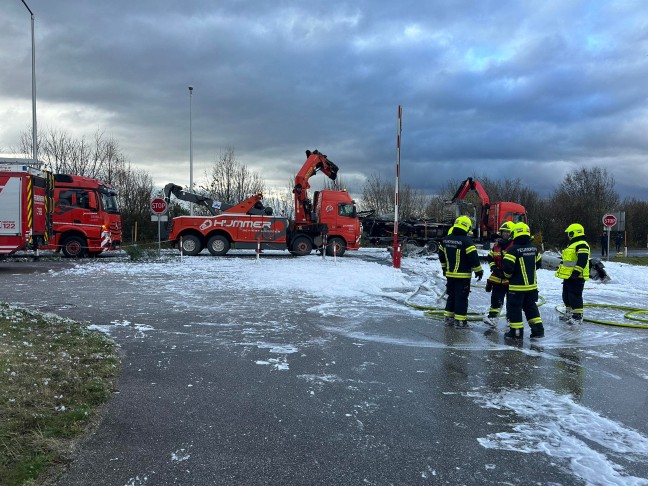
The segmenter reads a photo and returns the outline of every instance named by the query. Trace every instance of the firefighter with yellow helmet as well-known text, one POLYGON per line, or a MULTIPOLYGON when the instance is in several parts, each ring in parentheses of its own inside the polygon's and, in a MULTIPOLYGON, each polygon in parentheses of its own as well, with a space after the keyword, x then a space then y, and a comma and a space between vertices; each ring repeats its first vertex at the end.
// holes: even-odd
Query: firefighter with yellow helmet
POLYGON ((529 227, 525 222, 516 223, 513 229, 513 244, 507 251, 503 259, 504 276, 509 280, 509 290, 507 296, 507 317, 509 321, 509 331, 505 334, 505 338, 522 339, 524 331, 523 312, 531 329, 531 338, 544 338, 544 329, 537 305, 538 297, 537 270, 541 265, 541 256, 538 249, 531 240, 529 227))
POLYGON ((503 272, 503 258, 507 250, 513 243, 511 236, 514 225, 513 221, 504 221, 500 227, 499 231, 500 237, 495 242, 488 255, 488 260, 491 272, 486 284, 486 291, 491 293, 491 303, 489 311, 487 315, 483 320, 491 327, 496 328, 498 324, 502 306, 508 290, 509 283, 503 272))
POLYGON ((441 242, 439 256, 443 273, 447 280, 447 292, 448 296, 444 313, 444 321, 446 325, 455 327, 459 329, 468 329, 472 326, 467 323, 468 303, 471 277, 474 271, 477 280, 482 280, 483 272, 476 248, 471 238, 468 234, 472 229, 472 221, 466 216, 459 216, 455 221, 448 235, 443 238, 441 242))
POLYGON ((562 299, 566 310, 565 315, 561 317, 569 324, 581 324, 583 319, 583 293, 585 282, 589 277, 590 246, 585 239, 584 227, 581 224, 575 223, 568 226, 565 231, 569 239, 570 243, 562 252, 562 260, 555 275, 563 281, 562 299))

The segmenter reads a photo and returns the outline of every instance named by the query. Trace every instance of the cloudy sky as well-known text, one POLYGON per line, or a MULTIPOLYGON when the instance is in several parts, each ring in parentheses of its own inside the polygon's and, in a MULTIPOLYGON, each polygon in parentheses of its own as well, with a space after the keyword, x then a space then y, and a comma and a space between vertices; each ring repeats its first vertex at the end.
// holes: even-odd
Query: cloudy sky
MULTIPOLYGON (((115 138, 132 164, 149 172, 157 184, 189 182, 189 85, 194 87, 191 104, 195 181, 226 147, 233 147, 239 161, 260 172, 270 185, 284 187, 305 160, 305 149, 319 149, 340 166, 340 173, 353 193, 361 192, 366 177, 376 174, 388 179, 395 177, 397 105, 403 105, 401 182, 432 194, 450 180, 486 173, 495 179, 518 177, 542 193, 549 194, 569 171, 582 167, 604 166, 614 175, 620 195, 643 197, 648 175, 648 3, 644 0, 548 0, 541 2, 505 0, 354 1, 164 0, 26 0, 36 16, 37 109, 39 130, 60 129, 91 138, 98 129, 115 138)), ((0 9, 0 153, 18 145, 20 134, 31 126, 31 41, 29 13, 20 0, 3 0, 0 9)))

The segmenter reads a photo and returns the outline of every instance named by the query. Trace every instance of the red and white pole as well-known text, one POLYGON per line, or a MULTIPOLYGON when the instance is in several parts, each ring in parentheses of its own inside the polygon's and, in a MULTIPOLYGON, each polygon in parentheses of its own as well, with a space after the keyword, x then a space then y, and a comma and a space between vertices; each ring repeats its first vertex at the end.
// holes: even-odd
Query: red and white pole
POLYGON ((400 169, 400 152, 402 123, 402 108, 399 104, 398 109, 397 138, 396 155, 396 174, 395 195, 394 228, 393 259, 393 267, 399 270, 401 263, 401 248, 398 237, 398 223, 399 193, 400 169))

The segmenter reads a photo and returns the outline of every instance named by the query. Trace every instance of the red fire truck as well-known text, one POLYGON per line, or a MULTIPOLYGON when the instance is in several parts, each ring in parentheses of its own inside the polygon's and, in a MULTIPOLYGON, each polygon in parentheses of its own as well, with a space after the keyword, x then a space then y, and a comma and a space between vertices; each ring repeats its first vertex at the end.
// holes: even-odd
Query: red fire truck
POLYGON ((27 250, 37 250, 47 244, 52 234, 52 218, 54 183, 52 174, 39 168, 40 164, 28 159, 14 159, 0 158, 0 257, 5 257, 18 251, 27 250))
POLYGON ((65 257, 72 258, 97 255, 105 250, 120 247, 122 239, 122 226, 121 217, 117 203, 116 193, 110 185, 96 179, 68 174, 57 174, 53 176, 55 180, 53 226, 53 237, 46 248, 61 251, 65 257))

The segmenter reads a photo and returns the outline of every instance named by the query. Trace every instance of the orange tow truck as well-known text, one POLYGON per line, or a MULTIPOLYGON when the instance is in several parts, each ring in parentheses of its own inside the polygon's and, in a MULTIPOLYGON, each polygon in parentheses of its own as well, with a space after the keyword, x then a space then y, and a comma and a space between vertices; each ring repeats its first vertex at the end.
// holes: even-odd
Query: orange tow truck
POLYGON ((359 249, 361 227, 354 202, 346 191, 327 190, 317 191, 312 202, 308 194, 310 177, 321 171, 334 181, 337 177, 338 167, 323 154, 316 151, 306 151, 307 159, 295 179, 294 192, 295 220, 273 214, 272 208, 263 206, 263 194, 256 194, 237 204, 230 206, 201 195, 185 191, 179 186, 172 183, 165 185, 164 196, 168 203, 172 194, 178 199, 207 207, 211 216, 177 216, 170 221, 168 238, 173 246, 178 246, 185 255, 198 255, 205 247, 214 256, 224 255, 231 249, 274 249, 287 250, 294 255, 301 256, 310 254, 314 247, 329 254, 341 256, 348 250, 359 249))

